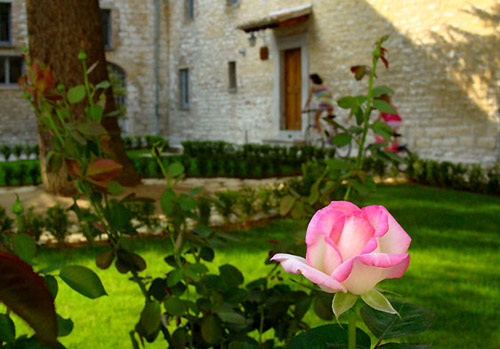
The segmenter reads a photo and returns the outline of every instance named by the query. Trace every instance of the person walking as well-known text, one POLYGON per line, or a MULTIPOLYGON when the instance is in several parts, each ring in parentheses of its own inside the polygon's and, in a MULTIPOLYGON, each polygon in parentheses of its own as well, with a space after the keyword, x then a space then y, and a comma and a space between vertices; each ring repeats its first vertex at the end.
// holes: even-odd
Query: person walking
POLYGON ((310 75, 310 80, 312 84, 308 98, 303 110, 303 112, 307 112, 314 95, 318 103, 318 108, 315 112, 315 125, 318 132, 322 133, 322 128, 320 122, 320 118, 322 114, 326 111, 326 116, 333 114, 334 107, 332 94, 324 84, 322 78, 317 74, 315 73, 310 75))

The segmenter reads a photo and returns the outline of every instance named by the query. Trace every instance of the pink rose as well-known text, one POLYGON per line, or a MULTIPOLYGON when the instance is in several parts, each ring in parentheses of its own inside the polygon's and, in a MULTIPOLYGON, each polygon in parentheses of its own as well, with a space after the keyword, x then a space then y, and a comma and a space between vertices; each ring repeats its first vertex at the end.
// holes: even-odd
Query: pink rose
POLYGON ((332 293, 340 291, 347 292, 356 295, 363 295, 373 289, 377 283, 385 279, 401 277, 408 267, 410 258, 407 252, 411 239, 398 223, 383 206, 369 206, 362 209, 351 203, 343 201, 336 201, 315 213, 308 226, 306 236, 307 252, 306 259, 301 257, 287 254, 277 254, 270 259, 280 262, 286 272, 298 274, 302 274, 311 281, 319 285, 322 290, 332 293))

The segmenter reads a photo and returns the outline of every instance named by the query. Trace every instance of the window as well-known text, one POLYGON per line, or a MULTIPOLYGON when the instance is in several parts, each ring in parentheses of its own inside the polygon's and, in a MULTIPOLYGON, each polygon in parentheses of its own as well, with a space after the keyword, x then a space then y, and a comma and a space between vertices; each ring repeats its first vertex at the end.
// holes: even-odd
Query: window
POLYGON ((103 33, 104 47, 109 50, 112 46, 111 45, 111 10, 109 9, 101 9, 101 17, 102 29, 103 33))
POLYGON ((187 0, 185 1, 186 11, 186 18, 189 20, 193 20, 194 18, 194 0, 187 0))
POLYGON ((187 69, 180 69, 179 72, 179 88, 180 108, 184 109, 188 109, 189 107, 189 69, 185 68, 187 69))
POLYGON ((228 62, 228 73, 229 89, 232 90, 236 90, 237 88, 237 76, 236 63, 235 61, 232 61, 228 62))
POLYGON ((0 56, 0 85, 17 85, 18 79, 22 76, 23 72, 23 58, 18 56, 0 56))
POLYGON ((239 1, 237 0, 227 0, 227 5, 229 6, 233 6, 237 5, 239 1))
POLYGON ((11 3, 6 3, 0 2, 0 45, 9 45, 11 42, 11 3))

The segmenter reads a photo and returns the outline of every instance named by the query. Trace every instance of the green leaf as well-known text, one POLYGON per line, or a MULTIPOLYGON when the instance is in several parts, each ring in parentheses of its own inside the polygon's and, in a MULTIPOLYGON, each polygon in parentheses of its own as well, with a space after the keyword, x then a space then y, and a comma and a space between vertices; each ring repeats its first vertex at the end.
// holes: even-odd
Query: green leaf
POLYGON ((387 343, 385 344, 380 346, 377 348, 390 349, 426 349, 431 347, 431 345, 414 344, 410 343, 387 343))
POLYGON ((215 254, 213 249, 209 247, 205 246, 203 246, 200 251, 200 255, 201 259, 205 260, 205 261, 209 262, 213 261, 214 257, 215 254))
POLYGON ((54 306, 54 299, 43 278, 37 274, 33 272, 32 267, 14 255, 5 253, 0 251, 0 302, 4 303, 9 309, 20 317, 30 325, 34 330, 39 340, 48 344, 57 344, 57 318, 54 306))
POLYGON ((103 115, 103 107, 100 105, 94 104, 86 108, 86 113, 89 119, 96 122, 100 123, 101 120, 103 115))
POLYGON ((220 311, 216 312, 222 321, 234 324, 240 325, 244 325, 247 323, 246 318, 242 315, 233 311, 220 311))
POLYGON ((349 183, 360 195, 364 196, 369 194, 372 190, 372 188, 362 183, 356 179, 349 179, 349 183))
POLYGON ((161 307, 159 303, 152 301, 154 302, 147 301, 144 308, 141 313, 140 320, 140 324, 145 331, 147 336, 154 334, 158 330, 160 326, 161 320, 161 307))
POLYGON ((300 200, 296 202, 296 203, 292 208, 290 214, 293 219, 298 219, 302 218, 305 215, 306 211, 305 213, 304 203, 300 200))
POLYGON ((175 177, 180 176, 183 172, 184 174, 184 167, 181 163, 177 162, 176 162, 172 164, 171 164, 168 169, 168 172, 171 177, 175 177))
POLYGON ((166 216, 170 216, 172 213, 175 206, 175 202, 177 198, 176 194, 174 193, 172 189, 166 189, 163 193, 160 198, 160 203, 163 211, 166 216))
POLYGON ((194 196, 200 193, 204 190, 204 187, 198 187, 191 189, 188 193, 189 196, 194 196))
POLYGON ((385 140, 390 141, 392 137, 394 132, 392 131, 391 127, 384 122, 374 122, 371 126, 371 127, 375 133, 381 135, 385 140))
POLYGON ((98 89, 106 89, 110 87, 111 86, 110 82, 105 80, 106 81, 103 81, 97 84, 95 87, 96 91, 98 89))
POLYGON ((359 99, 355 97, 350 96, 346 96, 339 99, 337 102, 340 108, 347 109, 357 109, 360 105, 361 104, 359 99))
POLYGON ((186 333, 185 329, 183 328, 177 328, 172 335, 171 342, 172 349, 185 349, 187 344, 186 333))
POLYGON ((107 134, 107 132, 105 128, 100 124, 96 122, 89 121, 85 121, 83 122, 78 124, 76 128, 80 133, 88 137, 99 137, 107 134))
POLYGON ((168 287, 172 287, 182 280, 184 273, 185 272, 181 269, 174 269, 168 274, 167 279, 167 285, 168 287))
POLYGON ((196 201, 188 196, 184 194, 181 194, 179 198, 179 204, 181 208, 185 211, 189 211, 195 209, 196 207, 196 201))
POLYGON ((184 315, 186 311, 186 307, 184 303, 181 299, 174 297, 173 297, 166 300, 165 299, 164 305, 166 312, 171 315, 176 316, 182 316, 184 315))
POLYGON ((50 275, 45 275, 44 277, 46 285, 52 294, 54 299, 55 299, 58 293, 58 284, 57 280, 54 276, 50 275))
POLYGON ((350 169, 351 166, 349 162, 345 160, 335 159, 330 159, 326 161, 327 165, 330 170, 346 170, 350 169))
POLYGON ((108 193, 115 196, 122 194, 124 189, 123 188, 117 181, 110 180, 109 182, 108 180, 108 193))
POLYGON ((226 264, 219 267, 220 276, 221 276, 226 285, 230 287, 234 286, 238 286, 244 282, 244 278, 242 273, 235 267, 231 265, 227 264, 226 264))
POLYGON ((296 198, 290 195, 286 195, 281 199, 280 206, 280 213, 282 216, 286 216, 290 211, 294 205, 296 201, 296 198))
POLYGON ((216 316, 212 314, 204 318, 201 323, 201 334, 204 341, 213 346, 217 345, 221 343, 223 338, 223 329, 221 325, 220 321, 216 316))
POLYGON ((366 305, 362 307, 360 312, 363 320, 372 333, 378 338, 382 339, 386 339, 407 336, 422 332, 429 328, 432 324, 434 317, 433 311, 410 303, 397 300, 391 300, 392 305, 399 315, 390 314, 385 312, 378 311, 366 305))
POLYGON ((157 279, 154 279, 148 291, 148 294, 158 301, 163 301, 166 295, 166 283, 165 279, 159 278, 155 278, 157 279))
POLYGON ((338 320, 341 315, 353 307, 358 299, 359 295, 354 295, 350 293, 337 292, 333 298, 332 307, 333 312, 338 320))
POLYGON ((33 238, 27 234, 23 233, 20 233, 12 235, 12 243, 14 252, 23 260, 28 263, 31 263, 37 249, 36 244, 33 238))
POLYGON ((348 131, 354 134, 359 134, 363 132, 363 128, 362 128, 358 126, 353 126, 349 127, 348 131))
POLYGON ((378 291, 373 289, 368 292, 360 296, 366 304, 375 309, 384 312, 392 314, 397 314, 398 312, 394 309, 389 301, 378 291))
POLYGON ((115 253, 113 249, 107 249, 103 251, 102 251, 97 255, 96 259, 96 263, 97 267, 104 270, 105 269, 109 268, 109 267, 112 263, 115 257, 115 253))
POLYGON ((372 92, 372 96, 375 97, 375 98, 385 94, 394 94, 394 91, 389 87, 385 85, 381 85, 374 88, 373 88, 372 92))
POLYGON ((56 173, 58 172, 62 165, 63 160, 62 156, 63 155, 58 152, 50 151, 48 154, 46 163, 47 171, 52 173, 56 173))
POLYGON ((16 337, 15 332, 15 326, 12 320, 9 315, 5 314, 0 314, 0 343, 5 342, 9 343, 14 341, 16 337))
POLYGON ((333 315, 331 307, 333 296, 332 298, 332 294, 328 293, 321 292, 315 297, 314 302, 314 311, 317 316, 323 320, 330 321, 333 319, 333 315))
POLYGON ((61 268, 59 275, 64 282, 74 290, 83 295, 89 298, 94 299, 102 296, 107 294, 97 274, 88 268, 82 266, 76 265, 64 266, 66 267, 61 268))
POLYGON ((347 145, 351 142, 352 138, 352 135, 347 133, 341 133, 336 135, 331 139, 332 144, 339 146, 337 147, 342 147, 347 145))
MULTIPOLYGON (((348 344, 348 331, 347 326, 342 326, 335 324, 330 324, 317 327, 310 329, 291 339, 286 347, 288 349, 298 349, 311 348, 318 349, 341 348, 346 348, 348 344)), ((356 349, 370 349, 371 343, 370 337, 364 332, 358 328, 356 330, 356 349)))
POLYGON ((312 185, 310 194, 308 199, 309 205, 314 205, 318 199, 319 197, 319 186, 321 182, 321 178, 320 178, 312 185))
POLYGON ((84 98, 86 94, 86 93, 85 89, 83 85, 79 85, 72 88, 68 90, 67 96, 69 103, 73 104, 81 102, 84 98))
POLYGON ((384 113, 393 114, 397 114, 397 112, 393 106, 386 102, 382 100, 378 99, 374 99, 373 102, 373 106, 378 110, 384 113))
POLYGON ((58 314, 57 316, 58 328, 58 335, 59 337, 63 337, 69 335, 72 331, 74 326, 73 322, 70 318, 66 319, 65 319, 58 314))

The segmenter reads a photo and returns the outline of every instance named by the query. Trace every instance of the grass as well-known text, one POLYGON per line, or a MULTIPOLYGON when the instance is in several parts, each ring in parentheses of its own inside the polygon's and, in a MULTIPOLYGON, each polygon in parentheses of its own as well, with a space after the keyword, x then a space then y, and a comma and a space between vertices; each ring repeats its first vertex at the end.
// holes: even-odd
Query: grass
MULTIPOLYGON (((500 198, 490 196, 412 185, 380 187, 366 204, 380 204, 386 206, 413 239, 410 249, 411 261, 409 269, 401 279, 384 281, 381 286, 402 295, 404 299, 432 309, 437 315, 432 329, 411 338, 412 342, 433 344, 434 348, 491 348, 500 347, 500 335, 498 331, 500 302, 500 213, 500 198)), ((64 317, 71 317, 75 324, 73 333, 61 341, 69 348, 115 348, 130 347, 128 333, 136 323, 143 305, 139 290, 124 275, 118 274, 114 268, 104 271, 96 269, 93 259, 101 247, 75 249, 41 249, 38 259, 40 267, 57 264, 81 264, 95 269, 101 278, 109 296, 91 300, 77 294, 61 283, 56 305, 59 313, 64 317)), ((246 282, 265 275, 270 269, 263 263, 270 248, 269 239, 287 239, 293 231, 305 231, 306 221, 277 220, 264 227, 256 227, 247 232, 239 231, 232 232, 241 240, 216 252, 214 266, 227 263, 236 265, 244 272, 246 282)), ((167 253, 167 244, 161 240, 136 241, 136 249, 148 262, 147 275, 160 276, 170 269, 162 260, 167 253)), ((150 348, 162 348, 166 345, 159 340, 150 348)), ((306 318, 319 324, 311 313, 306 318)))

